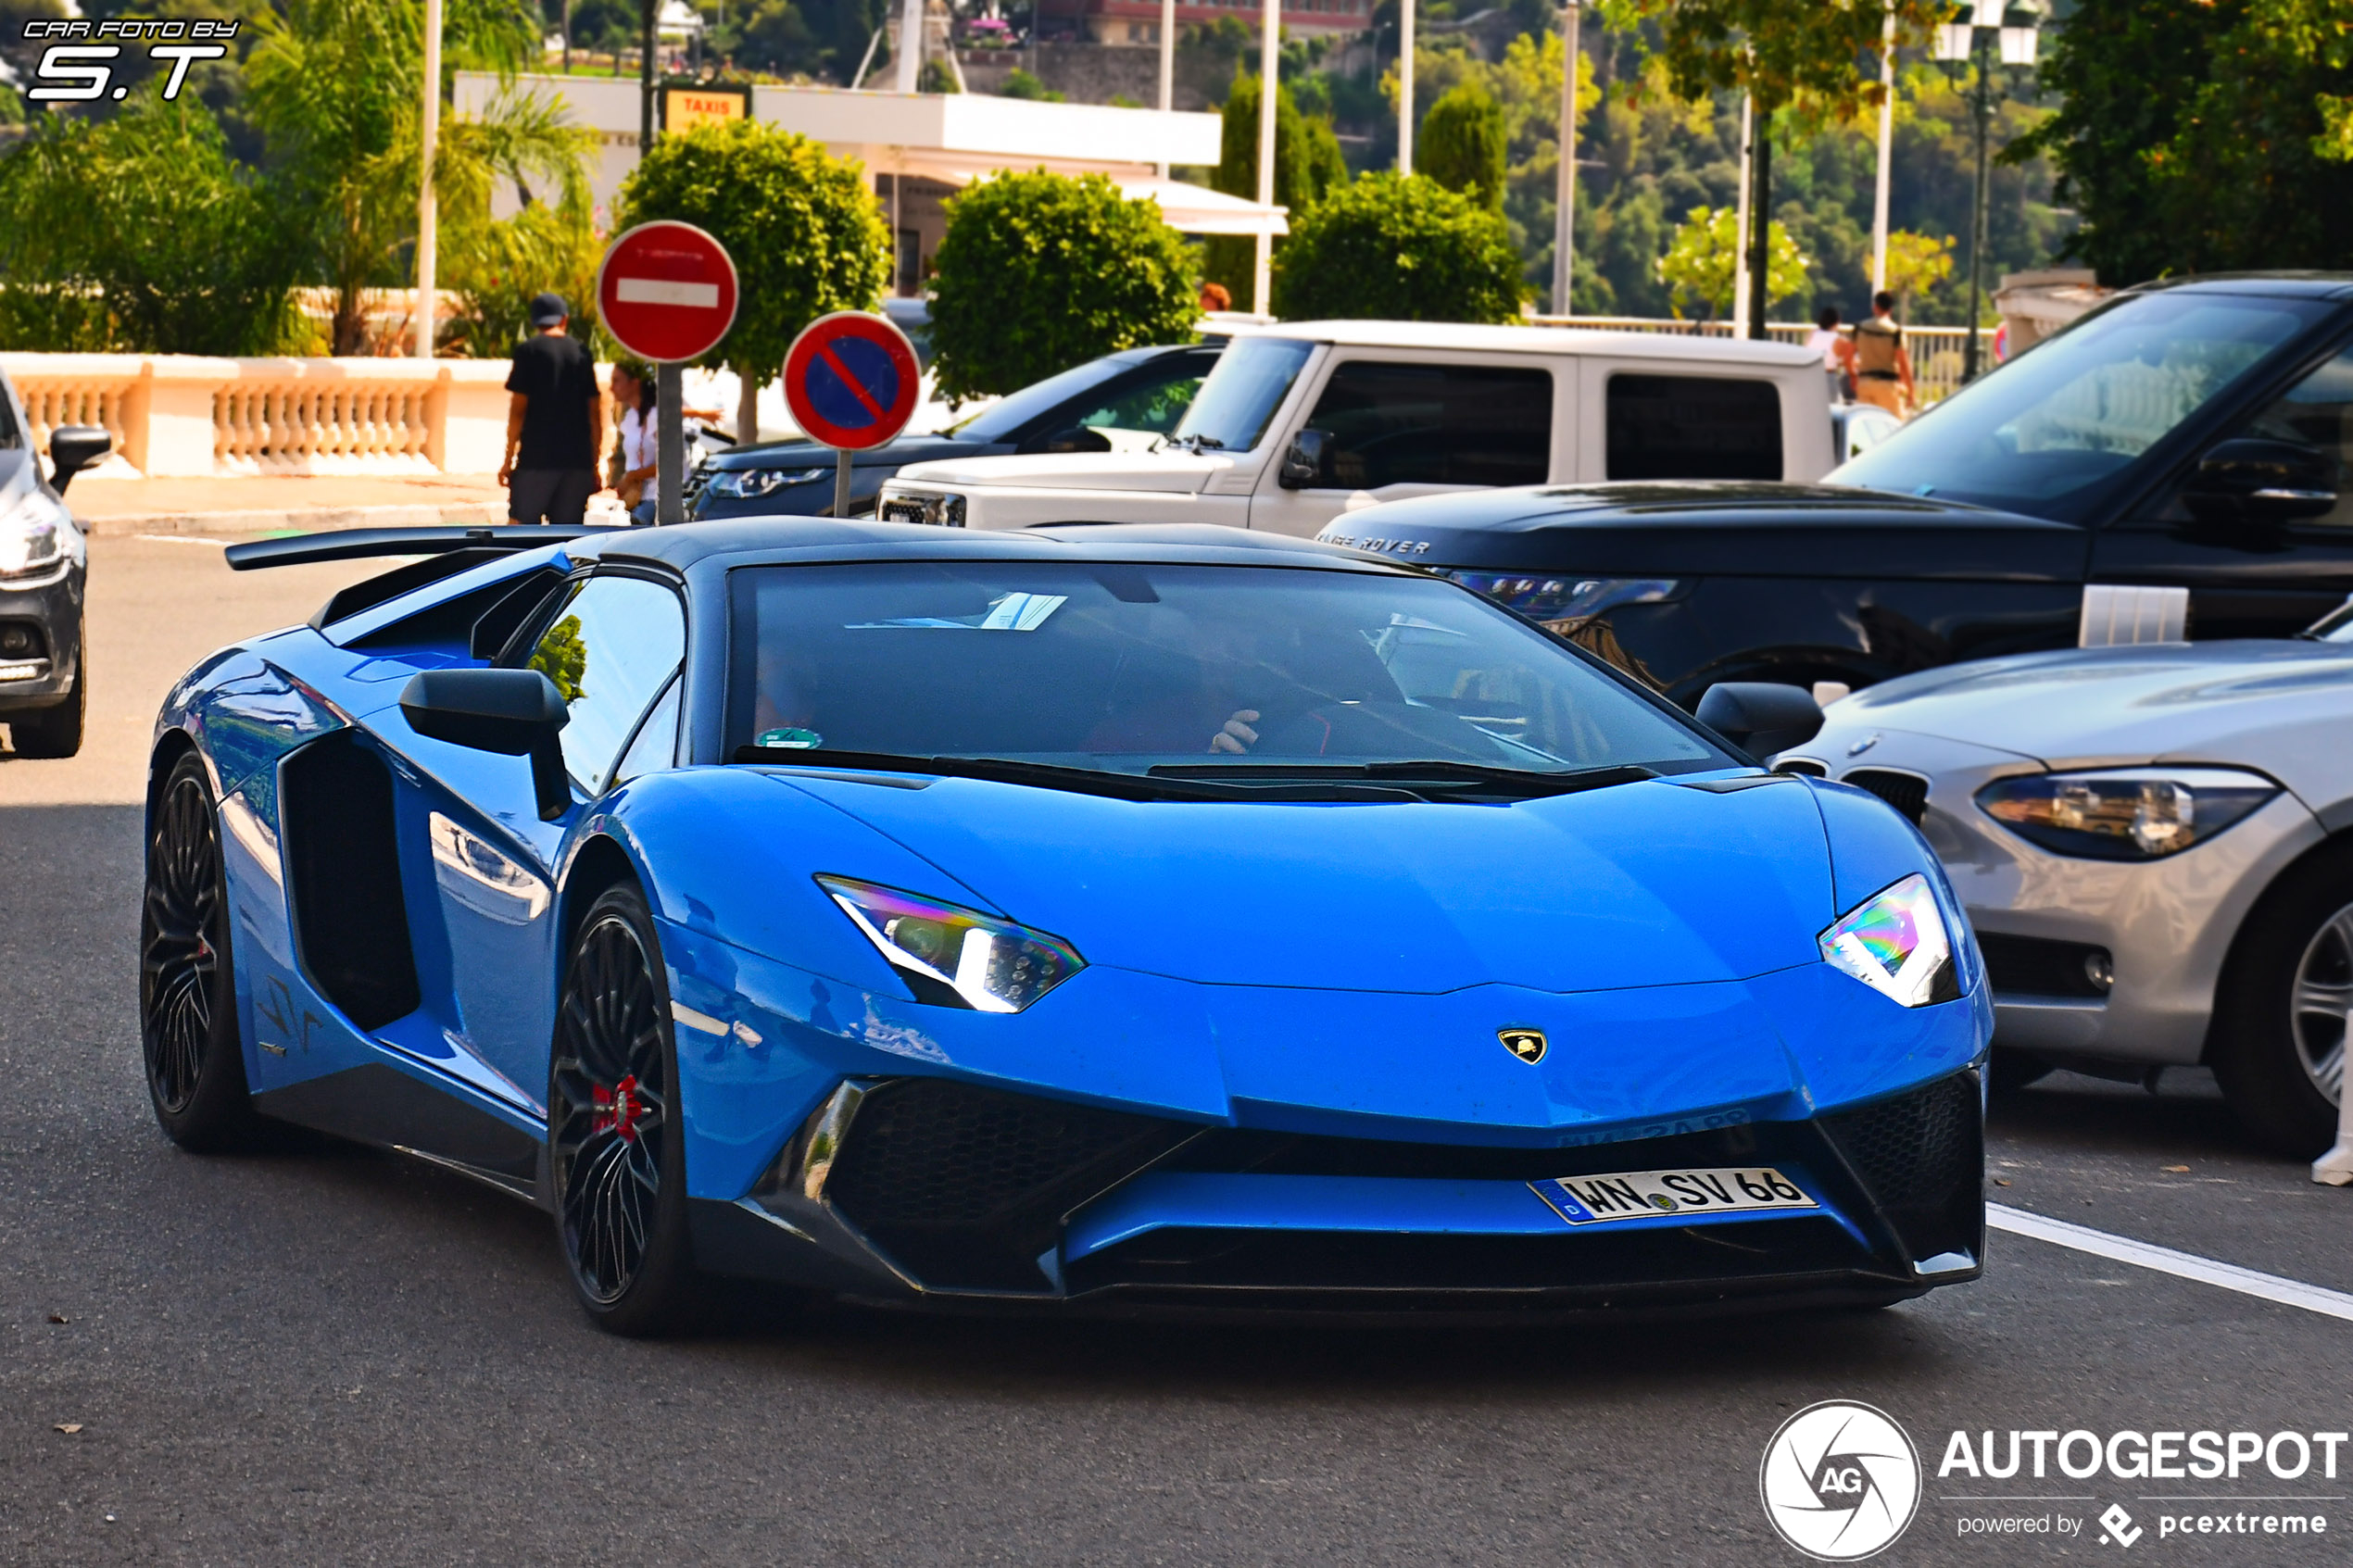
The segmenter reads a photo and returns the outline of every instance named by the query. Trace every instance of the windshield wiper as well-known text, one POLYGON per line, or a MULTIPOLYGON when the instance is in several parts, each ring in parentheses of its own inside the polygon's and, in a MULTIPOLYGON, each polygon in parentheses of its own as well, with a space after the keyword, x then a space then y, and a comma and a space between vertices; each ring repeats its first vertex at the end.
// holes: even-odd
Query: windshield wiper
POLYGON ((1218 438, 1204 434, 1196 434, 1172 439, 1170 445, 1196 454, 1205 450, 1226 450, 1226 444, 1218 438))
POLYGON ((1493 784, 1528 797, 1555 796, 1659 777, 1651 767, 1629 764, 1560 771, 1522 769, 1441 759, 1341 764, 1217 763, 1157 765, 1148 771, 1151 776, 1175 780, 1310 779, 1340 781, 1358 778, 1368 782, 1445 781, 1493 784))
POLYGON ((1371 782, 1302 780, 1295 771, 1286 780, 1271 784, 1187 779, 1138 774, 984 757, 920 756, 828 749, 743 745, 736 750, 734 760, 811 771, 906 772, 975 779, 1138 801, 1408 801, 1421 797, 1418 791, 1371 782))

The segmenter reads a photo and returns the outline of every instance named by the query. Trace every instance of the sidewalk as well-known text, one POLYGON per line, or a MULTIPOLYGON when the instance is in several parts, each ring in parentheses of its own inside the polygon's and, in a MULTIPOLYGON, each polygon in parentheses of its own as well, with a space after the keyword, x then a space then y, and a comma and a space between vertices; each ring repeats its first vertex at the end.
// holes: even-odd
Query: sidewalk
POLYGON ((496 524, 506 519, 506 494, 494 475, 422 473, 396 477, 278 477, 170 479, 79 479, 68 487, 68 507, 87 533, 102 536, 153 534, 244 534, 360 527, 496 524))

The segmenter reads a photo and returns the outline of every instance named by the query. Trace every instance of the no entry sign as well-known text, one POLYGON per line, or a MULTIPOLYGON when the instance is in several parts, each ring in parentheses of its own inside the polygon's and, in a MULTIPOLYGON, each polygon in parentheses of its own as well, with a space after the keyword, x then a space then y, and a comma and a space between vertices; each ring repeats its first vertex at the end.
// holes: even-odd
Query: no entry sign
POLYGON ((599 267, 597 290, 600 318, 614 338, 631 354, 659 364, 695 359, 719 345, 736 317, 738 295, 736 269, 724 248, 708 232, 685 222, 661 220, 639 225, 616 237, 599 267))
POLYGON ((817 319, 796 338, 786 358, 782 383, 788 408, 803 431, 812 438, 840 450, 863 450, 884 445, 902 431, 913 414, 920 395, 921 363, 905 336, 887 318, 858 312, 837 312, 817 319))

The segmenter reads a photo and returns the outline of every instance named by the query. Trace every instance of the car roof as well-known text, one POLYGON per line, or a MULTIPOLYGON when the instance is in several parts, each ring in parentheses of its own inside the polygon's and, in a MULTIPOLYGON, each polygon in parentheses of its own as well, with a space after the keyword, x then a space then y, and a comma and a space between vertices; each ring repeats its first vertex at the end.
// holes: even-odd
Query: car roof
POLYGON ((574 557, 660 564, 680 571, 714 558, 738 558, 728 564, 787 564, 798 560, 909 558, 1081 561, 1088 560, 1302 567, 1383 571, 1407 571, 1371 553, 1214 524, 1069 523, 1025 530, 963 530, 919 524, 782 516, 717 520, 627 531, 573 545, 574 557))
POLYGON ((2221 273, 2155 280, 2132 286, 2124 292, 2134 294, 2185 291, 2194 293, 2252 294, 2338 299, 2353 297, 2353 272, 2284 271, 2221 273))
POLYGON ((1326 320, 1235 329, 1235 338, 1272 336, 1342 345, 1442 350, 1468 350, 1565 356, 1608 355, 1687 360, 1744 363, 1780 368, 1818 367, 1819 356, 1797 345, 1660 332, 1635 332, 1574 328, 1376 320, 1326 320))

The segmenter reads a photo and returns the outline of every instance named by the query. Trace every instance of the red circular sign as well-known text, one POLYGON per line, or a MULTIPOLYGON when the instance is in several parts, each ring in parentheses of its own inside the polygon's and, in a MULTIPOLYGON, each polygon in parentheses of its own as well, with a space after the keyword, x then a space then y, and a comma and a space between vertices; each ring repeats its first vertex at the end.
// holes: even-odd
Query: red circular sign
POLYGON ((844 311, 820 317, 796 338, 786 358, 782 382, 788 409, 805 434, 837 449, 864 450, 887 444, 904 429, 920 401, 922 371, 919 358, 903 333, 883 316, 844 311))
POLYGON ((616 237, 599 266, 597 282, 598 306, 604 326, 628 353, 657 363, 690 360, 709 352, 723 340, 735 320, 739 296, 736 269, 724 247, 710 233, 686 222, 660 220, 639 225, 616 237))

